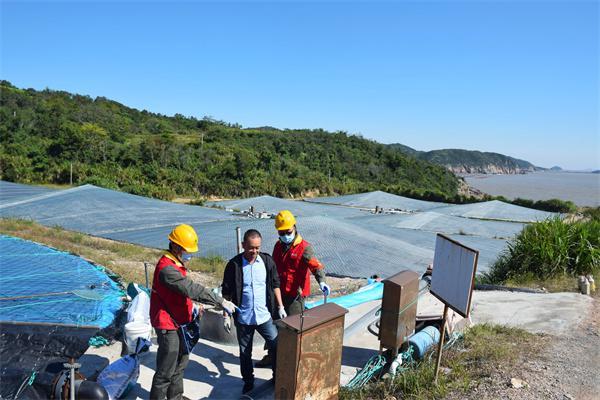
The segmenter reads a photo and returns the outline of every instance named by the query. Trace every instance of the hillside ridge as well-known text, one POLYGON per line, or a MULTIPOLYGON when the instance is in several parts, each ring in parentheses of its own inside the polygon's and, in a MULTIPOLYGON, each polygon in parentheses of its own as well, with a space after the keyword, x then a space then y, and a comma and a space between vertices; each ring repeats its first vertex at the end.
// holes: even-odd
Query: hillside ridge
POLYGON ((412 197, 441 201, 460 201, 464 196, 459 193, 460 180, 450 172, 435 164, 408 156, 383 144, 341 131, 329 132, 322 129, 278 129, 267 126, 248 128, 207 117, 199 119, 178 114, 167 116, 129 107, 104 97, 93 97, 63 91, 26 89, 17 88, 7 81, 0 81, 0 135, 3 145, 0 149, 0 178, 11 182, 67 184, 71 181, 71 165, 73 185, 87 183, 140 195, 168 199, 179 196, 196 198, 210 196, 233 197, 247 197, 265 194, 281 197, 301 197, 308 193, 319 195, 347 194, 379 190, 412 197))
POLYGON ((495 152, 483 152, 475 150, 455 149, 443 149, 428 151, 420 151, 399 143, 395 143, 387 145, 415 158, 441 165, 456 174, 519 174, 543 170, 545 168, 538 167, 527 161, 515 158, 495 152))

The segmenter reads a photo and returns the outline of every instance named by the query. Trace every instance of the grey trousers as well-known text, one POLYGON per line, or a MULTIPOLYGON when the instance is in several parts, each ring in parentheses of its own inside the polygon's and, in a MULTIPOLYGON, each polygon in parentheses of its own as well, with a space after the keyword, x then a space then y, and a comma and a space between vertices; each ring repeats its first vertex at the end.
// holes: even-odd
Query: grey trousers
POLYGON ((150 396, 150 400, 181 399, 183 395, 183 378, 184 372, 189 360, 189 355, 182 354, 182 349, 179 336, 177 330, 157 330, 158 342, 157 360, 156 371, 153 378, 150 396))

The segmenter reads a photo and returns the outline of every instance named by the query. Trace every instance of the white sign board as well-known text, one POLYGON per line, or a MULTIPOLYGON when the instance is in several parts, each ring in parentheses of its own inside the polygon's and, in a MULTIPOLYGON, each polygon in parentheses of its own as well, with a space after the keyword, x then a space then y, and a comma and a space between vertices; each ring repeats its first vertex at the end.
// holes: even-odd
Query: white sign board
POLYGON ((478 251, 469 248, 443 235, 437 234, 430 292, 449 307, 464 317, 468 317, 469 313, 478 257, 478 251))

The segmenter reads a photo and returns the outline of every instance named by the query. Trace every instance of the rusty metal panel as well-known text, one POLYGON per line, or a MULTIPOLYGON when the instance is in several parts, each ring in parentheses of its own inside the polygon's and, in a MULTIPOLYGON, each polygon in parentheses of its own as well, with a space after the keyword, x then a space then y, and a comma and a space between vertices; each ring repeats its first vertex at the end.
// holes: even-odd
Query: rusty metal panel
POLYGON ((417 308, 418 284, 419 276, 416 272, 405 270, 383 281, 384 287, 379 333, 380 344, 382 348, 398 349, 409 335, 414 333, 417 308))
POLYGON ((295 392, 298 361, 300 338, 298 334, 292 330, 280 327, 278 335, 277 356, 276 380, 275 399, 288 399, 293 398, 293 393, 295 392))
POLYGON ((284 400, 293 399, 303 400, 309 398, 315 400, 337 399, 338 395, 341 366, 343 339, 344 315, 348 310, 331 303, 311 309, 305 313, 301 331, 297 322, 301 322, 299 316, 292 316, 278 322, 279 330, 275 398, 284 400))
POLYGON ((318 325, 320 325, 328 321, 339 317, 347 313, 348 310, 334 303, 327 303, 307 310, 304 314, 304 320, 301 324, 301 316, 298 314, 289 316, 284 319, 276 321, 276 324, 280 326, 284 326, 299 333, 302 326, 302 330, 307 331, 318 325))

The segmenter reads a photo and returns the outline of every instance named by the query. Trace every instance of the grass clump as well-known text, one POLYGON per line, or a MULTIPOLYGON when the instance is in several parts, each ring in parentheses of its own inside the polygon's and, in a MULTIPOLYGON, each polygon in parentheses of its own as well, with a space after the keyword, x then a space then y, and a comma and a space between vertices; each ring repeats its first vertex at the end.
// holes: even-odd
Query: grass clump
POLYGON ((596 221, 600 221, 600 207, 587 207, 589 208, 584 208, 582 212, 583 216, 591 220, 596 221))
POLYGON ((226 264, 225 260, 218 256, 210 256, 201 258, 195 257, 191 259, 188 269, 193 271, 205 273, 210 274, 218 278, 222 278, 223 277, 226 264))
POLYGON ((540 336, 529 333, 521 329, 491 324, 480 324, 468 329, 462 339, 454 346, 444 351, 437 386, 433 384, 435 368, 435 354, 430 353, 422 360, 390 380, 376 381, 358 389, 341 388, 340 399, 377 399, 388 400, 392 398, 401 399, 435 399, 442 398, 452 393, 464 393, 478 386, 479 382, 495 374, 507 375, 524 360, 541 349, 542 343, 540 336))
POLYGON ((493 283, 502 284, 507 282, 526 283, 537 280, 542 281, 553 280, 581 275, 600 273, 600 220, 583 220, 571 222, 566 222, 558 218, 553 218, 527 226, 519 235, 509 242, 507 249, 503 252, 487 274, 483 278, 483 283, 493 283))
POLYGON ((546 200, 540 200, 536 201, 527 199, 517 198, 511 201, 513 204, 525 207, 551 212, 566 213, 573 213, 577 211, 577 207, 572 201, 556 199, 557 198, 546 200))

